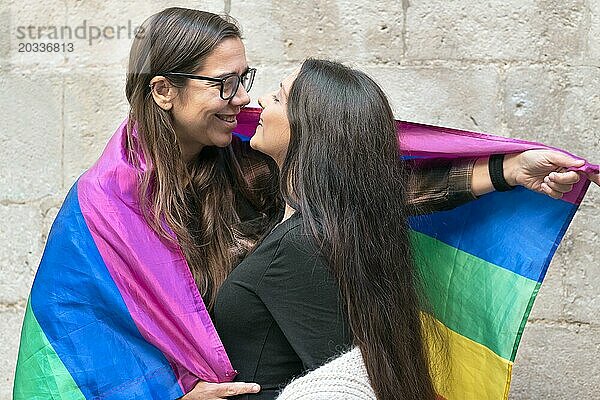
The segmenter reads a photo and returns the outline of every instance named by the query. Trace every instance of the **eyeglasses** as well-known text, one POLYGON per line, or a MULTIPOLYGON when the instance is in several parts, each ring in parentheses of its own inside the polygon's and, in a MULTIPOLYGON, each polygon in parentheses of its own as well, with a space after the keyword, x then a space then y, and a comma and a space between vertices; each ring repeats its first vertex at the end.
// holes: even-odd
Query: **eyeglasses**
POLYGON ((220 97, 224 100, 229 100, 233 98, 237 92, 240 84, 241 83, 245 90, 249 92, 252 86, 256 72, 256 68, 250 68, 241 75, 233 74, 220 78, 208 77, 185 73, 173 72, 163 73, 157 75, 172 76, 178 76, 198 80, 202 80, 219 83, 220 85, 220 97))

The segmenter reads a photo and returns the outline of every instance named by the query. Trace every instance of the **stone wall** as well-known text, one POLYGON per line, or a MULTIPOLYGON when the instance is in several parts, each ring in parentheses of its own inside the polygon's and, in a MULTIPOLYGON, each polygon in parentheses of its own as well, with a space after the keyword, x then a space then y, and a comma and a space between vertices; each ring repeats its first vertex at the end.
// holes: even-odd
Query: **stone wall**
MULTIPOLYGON (((242 24, 250 64, 260 69, 252 96, 272 88, 308 55, 344 61, 373 75, 390 95, 398 119, 487 132, 539 141, 568 149, 591 160, 600 161, 600 0, 491 0, 487 1, 461 0, 298 1, 270 0, 145 1, 49 0, 44 2, 4 0, 0 5, 0 105, 5 119, 0 134, 0 248, 0 353, 0 399, 10 399, 23 312, 48 230, 67 191, 81 172, 95 161, 109 136, 125 116, 124 76, 132 29, 155 11, 176 5, 230 13, 242 24), (50 53, 18 52, 20 43, 49 42, 47 37, 38 38, 38 28, 53 26, 82 27, 79 37, 52 42, 73 45, 73 51, 50 53), (120 38, 96 38, 95 27, 122 28, 120 38)), ((515 365, 511 398, 596 399, 600 374, 600 248, 597 244, 600 231, 600 190, 595 186, 589 193, 557 253, 531 315, 515 365)))

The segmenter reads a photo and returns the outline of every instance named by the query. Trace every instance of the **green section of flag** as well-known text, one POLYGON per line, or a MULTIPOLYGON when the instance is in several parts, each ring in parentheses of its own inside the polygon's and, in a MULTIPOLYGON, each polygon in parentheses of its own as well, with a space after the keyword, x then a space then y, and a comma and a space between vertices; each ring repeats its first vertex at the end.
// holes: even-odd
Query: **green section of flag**
POLYGON ((413 231, 412 236, 417 266, 421 274, 428 302, 435 317, 450 329, 483 345, 507 360, 514 361, 513 349, 520 339, 523 322, 529 314, 532 298, 537 292, 538 286, 536 282, 467 253, 421 233, 413 231))
POLYGON ((13 400, 61 399, 59 400, 86 399, 47 339, 38 322, 29 303, 28 304, 25 315, 22 331, 13 391, 13 400))

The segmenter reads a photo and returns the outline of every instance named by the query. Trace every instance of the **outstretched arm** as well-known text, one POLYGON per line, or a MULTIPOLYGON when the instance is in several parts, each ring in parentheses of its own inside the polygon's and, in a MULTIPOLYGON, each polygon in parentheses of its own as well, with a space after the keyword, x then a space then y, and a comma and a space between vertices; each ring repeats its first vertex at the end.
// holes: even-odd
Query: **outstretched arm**
MULTIPOLYGON (((407 162, 410 171, 407 195, 407 202, 412 215, 422 214, 454 208, 494 190, 489 171, 489 156, 476 159, 432 160, 412 160, 407 162)), ((554 198, 560 198, 572 189, 573 185, 582 177, 576 172, 566 170, 570 167, 580 167, 584 162, 560 152, 552 150, 531 150, 519 153, 505 155, 503 166, 503 175, 507 183, 512 186, 519 185, 531 190, 543 193, 554 198)), ((600 173, 588 175, 590 180, 600 186, 600 173)))
MULTIPOLYGON (((512 186, 520 185, 528 189, 542 193, 554 198, 560 198, 566 193, 572 190, 573 186, 581 179, 580 175, 574 171, 567 171, 571 167, 579 167, 583 165, 584 161, 557 151, 549 150, 530 150, 520 153, 510 154, 505 156, 503 165, 504 177, 507 183, 512 186)), ((477 160, 474 167, 472 185, 473 193, 478 196, 494 190, 489 174, 488 163, 488 157, 477 160)), ((600 186, 600 179, 597 173, 588 178, 600 186)))

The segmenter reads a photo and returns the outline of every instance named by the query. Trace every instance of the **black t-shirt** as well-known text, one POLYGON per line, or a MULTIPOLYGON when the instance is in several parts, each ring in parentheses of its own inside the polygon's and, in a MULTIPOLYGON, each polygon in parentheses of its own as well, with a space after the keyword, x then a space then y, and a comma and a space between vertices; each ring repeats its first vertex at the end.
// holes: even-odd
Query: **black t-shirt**
POLYGON ((244 395, 237 398, 273 399, 290 380, 324 364, 330 359, 348 350, 351 344, 351 337, 339 296, 339 290, 324 259, 314 244, 302 231, 301 216, 296 212, 292 217, 275 227, 254 252, 238 265, 223 284, 218 294, 214 310, 214 322, 233 366, 239 372, 235 381, 256 382, 263 388, 257 395, 244 395))

